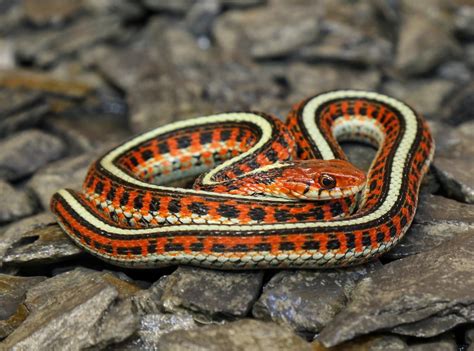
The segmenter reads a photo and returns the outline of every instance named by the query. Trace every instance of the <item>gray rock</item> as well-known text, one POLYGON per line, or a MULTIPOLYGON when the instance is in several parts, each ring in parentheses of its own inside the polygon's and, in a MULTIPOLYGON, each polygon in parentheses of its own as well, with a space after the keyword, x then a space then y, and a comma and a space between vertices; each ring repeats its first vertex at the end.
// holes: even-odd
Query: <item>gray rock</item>
POLYGON ((360 70, 349 68, 342 66, 338 67, 333 65, 326 64, 310 65, 299 63, 288 66, 288 80, 293 92, 290 97, 290 100, 296 102, 302 99, 325 91, 337 89, 352 89, 375 90, 380 81, 381 77, 379 72, 370 70, 360 70))
POLYGON ((59 160, 44 167, 33 176, 27 184, 27 185, 38 197, 44 209, 48 209, 51 197, 58 189, 67 188, 81 189, 88 169, 93 161, 98 157, 99 151, 95 152, 92 152, 78 156, 59 160))
POLYGON ((209 36, 212 28, 213 22, 219 13, 221 9, 221 3, 217 0, 204 0, 195 3, 191 8, 187 14, 186 19, 186 24, 189 29, 194 35, 198 36, 209 36))
POLYGON ((42 1, 41 4, 33 0, 25 0, 23 3, 24 15, 29 21, 39 26, 50 24, 59 24, 69 19, 78 13, 81 8, 82 1, 66 2, 59 0, 50 0, 42 1))
POLYGON ((474 145, 469 138, 474 134, 474 120, 472 121, 463 123, 458 126, 454 127, 451 125, 441 122, 433 121, 429 124, 436 144, 436 157, 457 159, 458 158, 474 158, 474 145))
POLYGON ((65 152, 65 147, 63 142, 58 138, 54 136, 38 130, 28 130, 11 135, 9 138, 0 141, 0 178, 11 180, 15 180, 31 174, 46 164, 61 157, 65 152))
POLYGON ((35 126, 40 122, 49 110, 49 108, 44 100, 38 92, 25 92, 10 90, 0 90, 0 137, 4 137, 19 130, 35 126))
POLYGON ((140 319, 140 323, 135 335, 131 338, 117 345, 111 345, 109 350, 122 350, 120 351, 141 349, 150 350, 158 350, 158 344, 161 337, 170 332, 180 330, 190 330, 198 327, 191 315, 187 314, 165 314, 160 313, 156 314, 149 314, 145 315, 140 319))
POLYGON ((474 121, 474 84, 471 83, 459 91, 447 101, 443 110, 443 120, 447 123, 457 125, 465 122, 474 121))
POLYGON ((448 61, 440 66, 437 71, 438 76, 443 79, 448 79, 460 83, 466 83, 470 82, 472 77, 471 70, 465 62, 459 61, 448 61))
POLYGON ((6 252, 2 259, 3 265, 16 266, 49 264, 77 257, 85 252, 75 245, 57 224, 53 224, 42 228, 35 229, 17 236, 17 240, 6 252))
POLYGON ((440 112, 443 101, 454 89, 456 85, 454 82, 446 80, 434 79, 417 79, 419 80, 401 81, 389 81, 384 84, 382 88, 382 92, 399 99, 407 103, 420 113, 430 116, 437 116, 440 112))
POLYGON ((163 311, 161 301, 164 291, 166 287, 168 276, 163 276, 157 281, 153 284, 147 289, 138 291, 131 299, 136 309, 139 313, 143 315, 150 314, 158 314, 163 311))
POLYGON ((337 313, 343 309, 357 281, 364 277, 375 266, 369 265, 367 266, 338 270, 316 271, 285 271, 277 273, 265 286, 262 294, 253 307, 253 315, 257 318, 284 324, 299 332, 317 333, 332 320, 337 313))
POLYGON ((305 60, 312 61, 326 60, 346 62, 352 64, 377 65, 388 64, 392 56, 393 46, 391 42, 387 39, 365 33, 342 22, 326 21, 321 25, 323 33, 325 33, 321 40, 314 44, 307 45, 298 50, 297 56, 305 60))
POLYGON ((91 347, 102 348, 108 344, 120 342, 133 334, 138 325, 138 317, 133 313, 131 301, 124 298, 138 289, 131 284, 122 281, 110 274, 80 269, 56 276, 36 285, 28 291, 25 303, 31 312, 25 321, 12 333, 4 341, 3 346, 7 349, 27 349, 44 350, 59 349, 78 350, 91 347))
POLYGON ((117 40, 125 36, 121 27, 120 18, 114 15, 108 15, 85 18, 64 29, 38 33, 39 34, 26 36, 17 42, 17 55, 23 60, 31 61, 40 66, 50 66, 66 56, 71 56, 76 54, 83 49, 87 49, 99 43, 109 40, 117 40))
POLYGON ((22 236, 23 235, 35 229, 43 228, 51 224, 55 223, 53 216, 49 213, 40 213, 40 214, 30 217, 21 220, 11 224, 2 232, 0 232, 0 266, 7 251, 15 245, 15 243, 21 242, 22 236))
POLYGON ((434 2, 429 2, 425 1, 418 4, 413 4, 408 1, 404 1, 403 5, 407 8, 401 24, 394 66, 399 73, 406 76, 422 74, 429 71, 445 60, 460 52, 460 50, 452 36, 449 23, 443 18, 444 14, 436 13, 441 11, 434 2), (432 16, 426 16, 422 14, 432 10, 432 16), (421 7, 421 9, 410 9, 417 6, 421 7), (427 37, 426 33, 431 33, 427 37))
POLYGON ((449 197, 465 203, 474 203, 474 179, 472 176, 474 172, 474 158, 458 158, 460 159, 444 158, 439 157, 435 160, 434 167, 435 171, 442 188, 444 194, 449 197))
POLYGON ((262 284, 263 272, 226 272, 187 267, 179 267, 176 271, 167 278, 162 297, 161 302, 165 310, 171 312, 176 312, 183 309, 194 312, 205 317, 246 316, 249 312, 259 293, 262 284))
POLYGON ((459 35, 468 38, 474 38, 474 7, 471 3, 471 6, 462 6, 457 9, 456 15, 454 20, 455 28, 459 35))
POLYGON ((466 331, 465 335, 465 339, 467 344, 469 345, 468 350, 469 351, 470 351, 474 350, 474 328, 470 328, 466 331))
POLYGON ((472 68, 470 69, 474 68, 474 43, 473 43, 465 46, 465 60, 467 64, 472 68))
POLYGON ((376 153, 375 149, 366 145, 355 143, 343 143, 342 147, 350 162, 360 169, 366 171, 370 168, 371 164, 375 157, 376 153))
POLYGON ((319 34, 318 15, 318 5, 312 2, 297 4, 290 2, 272 2, 270 6, 242 11, 229 11, 218 18, 214 30, 214 35, 219 46, 228 52, 233 53, 243 50, 248 50, 251 56, 258 59, 280 57, 293 54, 295 50, 316 40, 319 34))
POLYGON ((219 0, 222 6, 229 7, 241 8, 245 8, 264 4, 266 0, 219 0))
POLYGON ((25 298, 25 294, 28 289, 46 279, 45 277, 18 277, 4 274, 0 274, 0 338, 4 338, 19 326, 26 318, 29 312, 23 302, 25 298))
POLYGON ((8 222, 22 218, 30 215, 34 213, 36 209, 36 201, 29 195, 25 192, 21 190, 17 190, 12 186, 8 183, 0 179, 0 223, 4 222, 8 222))
POLYGON ((158 344, 158 349, 164 351, 197 350, 205 350, 212 351, 223 350, 236 351, 247 350, 251 351, 272 350, 278 351, 283 350, 312 350, 311 345, 295 335, 289 330, 276 324, 247 319, 222 325, 206 326, 196 330, 178 331, 171 332, 161 337, 158 344))
POLYGON ((454 337, 452 336, 444 336, 446 337, 437 338, 434 340, 427 342, 417 342, 409 345, 406 349, 408 351, 430 351, 434 350, 438 351, 455 351, 459 350, 458 346, 454 337))
POLYGON ((460 324, 474 322, 474 288, 472 251, 474 247, 474 237, 472 231, 457 236, 432 250, 389 263, 362 279, 353 291, 350 303, 319 335, 319 340, 326 346, 332 346, 365 334, 382 329, 418 337, 431 337, 442 333, 460 324), (394 277, 403 277, 403 279, 394 279, 394 277))
POLYGON ((148 7, 153 10, 160 11, 165 11, 178 14, 182 14, 186 13, 189 9, 197 0, 144 0, 144 4, 148 7))

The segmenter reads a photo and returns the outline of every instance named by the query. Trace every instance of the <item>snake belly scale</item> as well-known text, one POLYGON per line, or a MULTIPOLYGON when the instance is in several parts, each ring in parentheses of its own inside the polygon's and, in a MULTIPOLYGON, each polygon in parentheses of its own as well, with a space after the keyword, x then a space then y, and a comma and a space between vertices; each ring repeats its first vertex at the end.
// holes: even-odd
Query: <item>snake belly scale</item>
POLYGON ((183 264, 229 269, 254 268, 322 268, 363 263, 389 250, 401 239, 411 224, 416 210, 420 185, 434 153, 434 144, 426 122, 407 105, 393 98, 373 92, 343 90, 325 93, 309 98, 294 106, 285 124, 266 114, 250 112, 226 113, 177 122, 138 136, 109 151, 90 167, 82 192, 63 189, 54 194, 51 201, 51 208, 65 232, 79 245, 94 255, 113 264, 136 267, 155 267, 183 264), (370 143, 379 149, 368 173, 366 185, 358 201, 355 195, 323 201, 297 201, 280 198, 232 194, 212 191, 228 187, 228 181, 263 168, 279 168, 278 163, 294 159, 346 159, 339 144, 340 140, 357 140, 370 143), (194 176, 209 169, 200 179, 201 189, 188 189, 163 186, 165 182, 186 176, 194 176))

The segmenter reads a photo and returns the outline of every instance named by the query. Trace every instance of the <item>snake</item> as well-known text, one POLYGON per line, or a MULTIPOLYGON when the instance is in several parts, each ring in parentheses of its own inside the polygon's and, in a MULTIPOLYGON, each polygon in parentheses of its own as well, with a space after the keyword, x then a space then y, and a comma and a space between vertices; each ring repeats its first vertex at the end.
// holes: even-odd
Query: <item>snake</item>
POLYGON ((326 268, 361 264, 378 257, 392 248, 403 238, 415 215, 422 181, 434 154, 434 144, 426 120, 405 103, 380 93, 355 90, 335 90, 309 97, 293 106, 285 122, 262 112, 229 112, 178 121, 138 135, 114 148, 93 162, 89 169, 81 191, 60 189, 51 197, 51 209, 65 233, 76 243, 88 252, 109 263, 124 267, 152 268, 176 265, 189 265, 221 269, 284 268, 326 268), (347 141, 361 142, 373 146, 377 151, 368 171, 364 172, 349 163, 340 143, 347 141), (196 179, 192 187, 172 185, 196 179))

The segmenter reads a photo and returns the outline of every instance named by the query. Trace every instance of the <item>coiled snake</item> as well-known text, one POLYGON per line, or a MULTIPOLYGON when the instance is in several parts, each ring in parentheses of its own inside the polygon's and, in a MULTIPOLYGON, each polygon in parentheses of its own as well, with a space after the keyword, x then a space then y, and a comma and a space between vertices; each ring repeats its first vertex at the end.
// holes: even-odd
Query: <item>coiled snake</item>
POLYGON ((178 264, 187 264, 229 269, 250 268, 296 267, 317 268, 362 263, 387 251, 401 239, 411 223, 416 211, 420 184, 432 158, 434 145, 426 122, 404 103, 384 95, 370 92, 344 90, 325 93, 309 98, 294 106, 285 124, 270 115, 253 112, 226 113, 177 122, 140 135, 118 146, 93 163, 86 178, 82 192, 64 189, 53 194, 51 208, 64 231, 78 244, 94 255, 117 265, 140 267, 155 267, 178 264), (354 140, 369 143, 377 147, 378 152, 366 176, 347 162, 338 140, 354 140), (168 181, 201 174, 193 189, 162 186, 168 181), (314 159, 333 160, 327 163, 314 159))

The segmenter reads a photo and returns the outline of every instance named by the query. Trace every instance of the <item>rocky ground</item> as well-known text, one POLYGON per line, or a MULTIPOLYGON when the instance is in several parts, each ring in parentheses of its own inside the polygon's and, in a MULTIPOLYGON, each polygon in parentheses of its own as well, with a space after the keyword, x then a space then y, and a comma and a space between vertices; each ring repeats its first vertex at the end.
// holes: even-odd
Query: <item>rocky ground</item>
MULTIPOLYGON (((100 0, 0 0, 0 333, 0 350, 76 350, 81 349, 142 350, 323 350, 330 346, 337 350, 474 350, 474 115, 474 3, 470 0, 382 0, 360 1, 336 0, 100 0), (60 187, 79 187, 90 162, 105 149, 131 135, 180 119, 223 111, 247 109, 268 111, 283 118, 292 104, 305 97, 336 88, 356 88, 383 92, 408 102, 429 119, 437 145, 436 159, 423 187, 420 206, 415 221, 402 243, 379 260, 361 267, 320 271, 225 272, 186 267, 141 271, 112 267, 84 253, 69 241, 48 212, 49 196, 60 187)), ((370 161, 366 148, 346 146, 352 160, 365 168, 370 161)))

